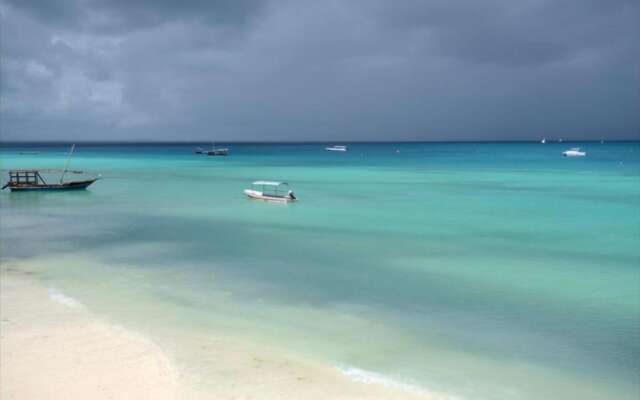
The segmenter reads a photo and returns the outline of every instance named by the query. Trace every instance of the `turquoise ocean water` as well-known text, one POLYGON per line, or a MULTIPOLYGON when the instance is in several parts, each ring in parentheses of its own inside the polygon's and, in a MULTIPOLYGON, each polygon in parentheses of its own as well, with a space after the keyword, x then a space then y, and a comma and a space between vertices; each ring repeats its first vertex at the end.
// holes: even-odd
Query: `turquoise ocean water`
MULTIPOLYGON (((177 361, 197 366, 198 353, 188 346, 190 334, 224 333, 293 352, 353 374, 372 375, 464 399, 637 399, 640 394, 640 142, 594 143, 455 143, 351 144, 349 153, 325 152, 323 144, 230 144, 230 157, 194 156, 191 145, 78 145, 70 166, 104 176, 87 191, 60 193, 0 193, 0 231, 2 258, 34 260, 34 275, 100 313, 156 337, 159 343, 168 343, 177 361), (241 191, 258 179, 289 181, 301 201, 291 206, 248 201, 241 191), (567 159, 560 152, 580 145, 589 156, 567 159)), ((4 145, 0 150, 4 181, 9 168, 62 168, 68 147, 4 145), (39 153, 20 155, 25 150, 39 153)))

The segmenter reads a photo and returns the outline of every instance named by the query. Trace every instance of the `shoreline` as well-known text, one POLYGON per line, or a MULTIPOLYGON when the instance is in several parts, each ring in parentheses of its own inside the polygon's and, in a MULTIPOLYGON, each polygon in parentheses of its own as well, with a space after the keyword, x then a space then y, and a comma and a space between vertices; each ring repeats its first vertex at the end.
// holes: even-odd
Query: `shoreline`
POLYGON ((147 337, 95 315, 81 303, 53 287, 46 288, 31 273, 3 265, 0 274, 0 396, 3 400, 20 399, 125 399, 134 398, 173 399, 245 398, 276 399, 439 399, 444 398, 421 392, 401 383, 386 382, 382 376, 353 368, 341 369, 297 358, 275 350, 214 335, 194 336, 194 345, 201 349, 199 360, 175 360, 171 349, 164 349, 147 337))
POLYGON ((104 399, 151 398, 163 400, 174 399, 177 392, 177 372, 170 361, 155 343, 136 333, 117 325, 107 323, 94 316, 81 304, 53 288, 48 289, 40 285, 34 277, 14 269, 8 271, 4 269, 0 273, 0 396, 3 400, 22 399, 104 399))

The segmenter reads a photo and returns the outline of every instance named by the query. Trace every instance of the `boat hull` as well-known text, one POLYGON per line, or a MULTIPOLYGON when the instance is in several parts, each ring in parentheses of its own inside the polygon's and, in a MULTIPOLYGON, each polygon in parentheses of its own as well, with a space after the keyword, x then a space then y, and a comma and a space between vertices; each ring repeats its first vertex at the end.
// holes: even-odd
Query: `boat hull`
POLYGON ((273 196, 265 195, 261 192, 248 189, 244 191, 248 198, 252 199, 278 203, 288 203, 296 200, 292 198, 287 196, 273 196))
POLYGON ((60 191, 81 190, 85 189, 98 179, 92 179, 90 180, 82 181, 68 182, 61 184, 40 184, 36 185, 32 184, 10 184, 7 186, 12 192, 35 191, 60 191))
POLYGON ((208 151, 205 153, 210 156, 227 156, 229 151, 227 150, 229 149, 218 149, 214 150, 208 151))
POLYGON ((584 152, 572 151, 565 151, 567 152, 563 152, 563 156, 568 157, 582 157, 586 156, 586 153, 584 152))

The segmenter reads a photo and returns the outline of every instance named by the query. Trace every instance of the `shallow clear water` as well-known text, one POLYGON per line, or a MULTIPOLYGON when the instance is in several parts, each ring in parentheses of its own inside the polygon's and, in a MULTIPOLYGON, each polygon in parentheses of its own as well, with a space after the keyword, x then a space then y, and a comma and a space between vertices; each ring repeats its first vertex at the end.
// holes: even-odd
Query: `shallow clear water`
MULTIPOLYGON (((70 167, 103 174, 103 178, 85 192, 49 193, 1 193, 2 258, 36 257, 40 261, 38 273, 44 280, 103 313, 162 337, 188 337, 188 332, 223 332, 292 350, 332 365, 373 371, 407 383, 464 398, 514 399, 633 399, 640 393, 640 143, 545 144, 473 143, 352 144, 348 153, 325 152, 322 144, 232 144, 230 157, 195 156, 190 145, 78 146, 70 167), (288 206, 245 200, 242 190, 256 179, 288 180, 301 201, 288 206), (563 158, 561 151, 579 145, 589 153, 585 158, 563 158)), ((1 149, 3 176, 8 168, 61 168, 65 159, 66 147, 44 146, 34 149, 7 145, 1 149), (19 155, 20 150, 39 151, 38 155, 19 155)), ((186 359, 197 357, 177 343, 175 351, 186 359)))

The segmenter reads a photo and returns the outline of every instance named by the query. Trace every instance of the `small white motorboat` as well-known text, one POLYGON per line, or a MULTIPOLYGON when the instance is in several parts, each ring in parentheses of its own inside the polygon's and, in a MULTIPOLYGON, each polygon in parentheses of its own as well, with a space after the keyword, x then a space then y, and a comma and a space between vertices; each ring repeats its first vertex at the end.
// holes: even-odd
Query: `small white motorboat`
POLYGON ((335 146, 327 147, 324 149, 328 151, 341 152, 345 152, 348 150, 347 146, 341 145, 333 145, 335 146))
POLYGON ((567 150, 562 153, 564 157, 581 157, 586 156, 586 152, 580 150, 582 149, 579 148, 572 148, 568 150, 567 150))
POLYGON ((252 183, 252 189, 245 189, 244 192, 249 198, 254 199, 282 203, 286 203, 296 201, 297 199, 292 190, 289 189, 288 183, 284 182, 262 181, 257 181, 252 183))

